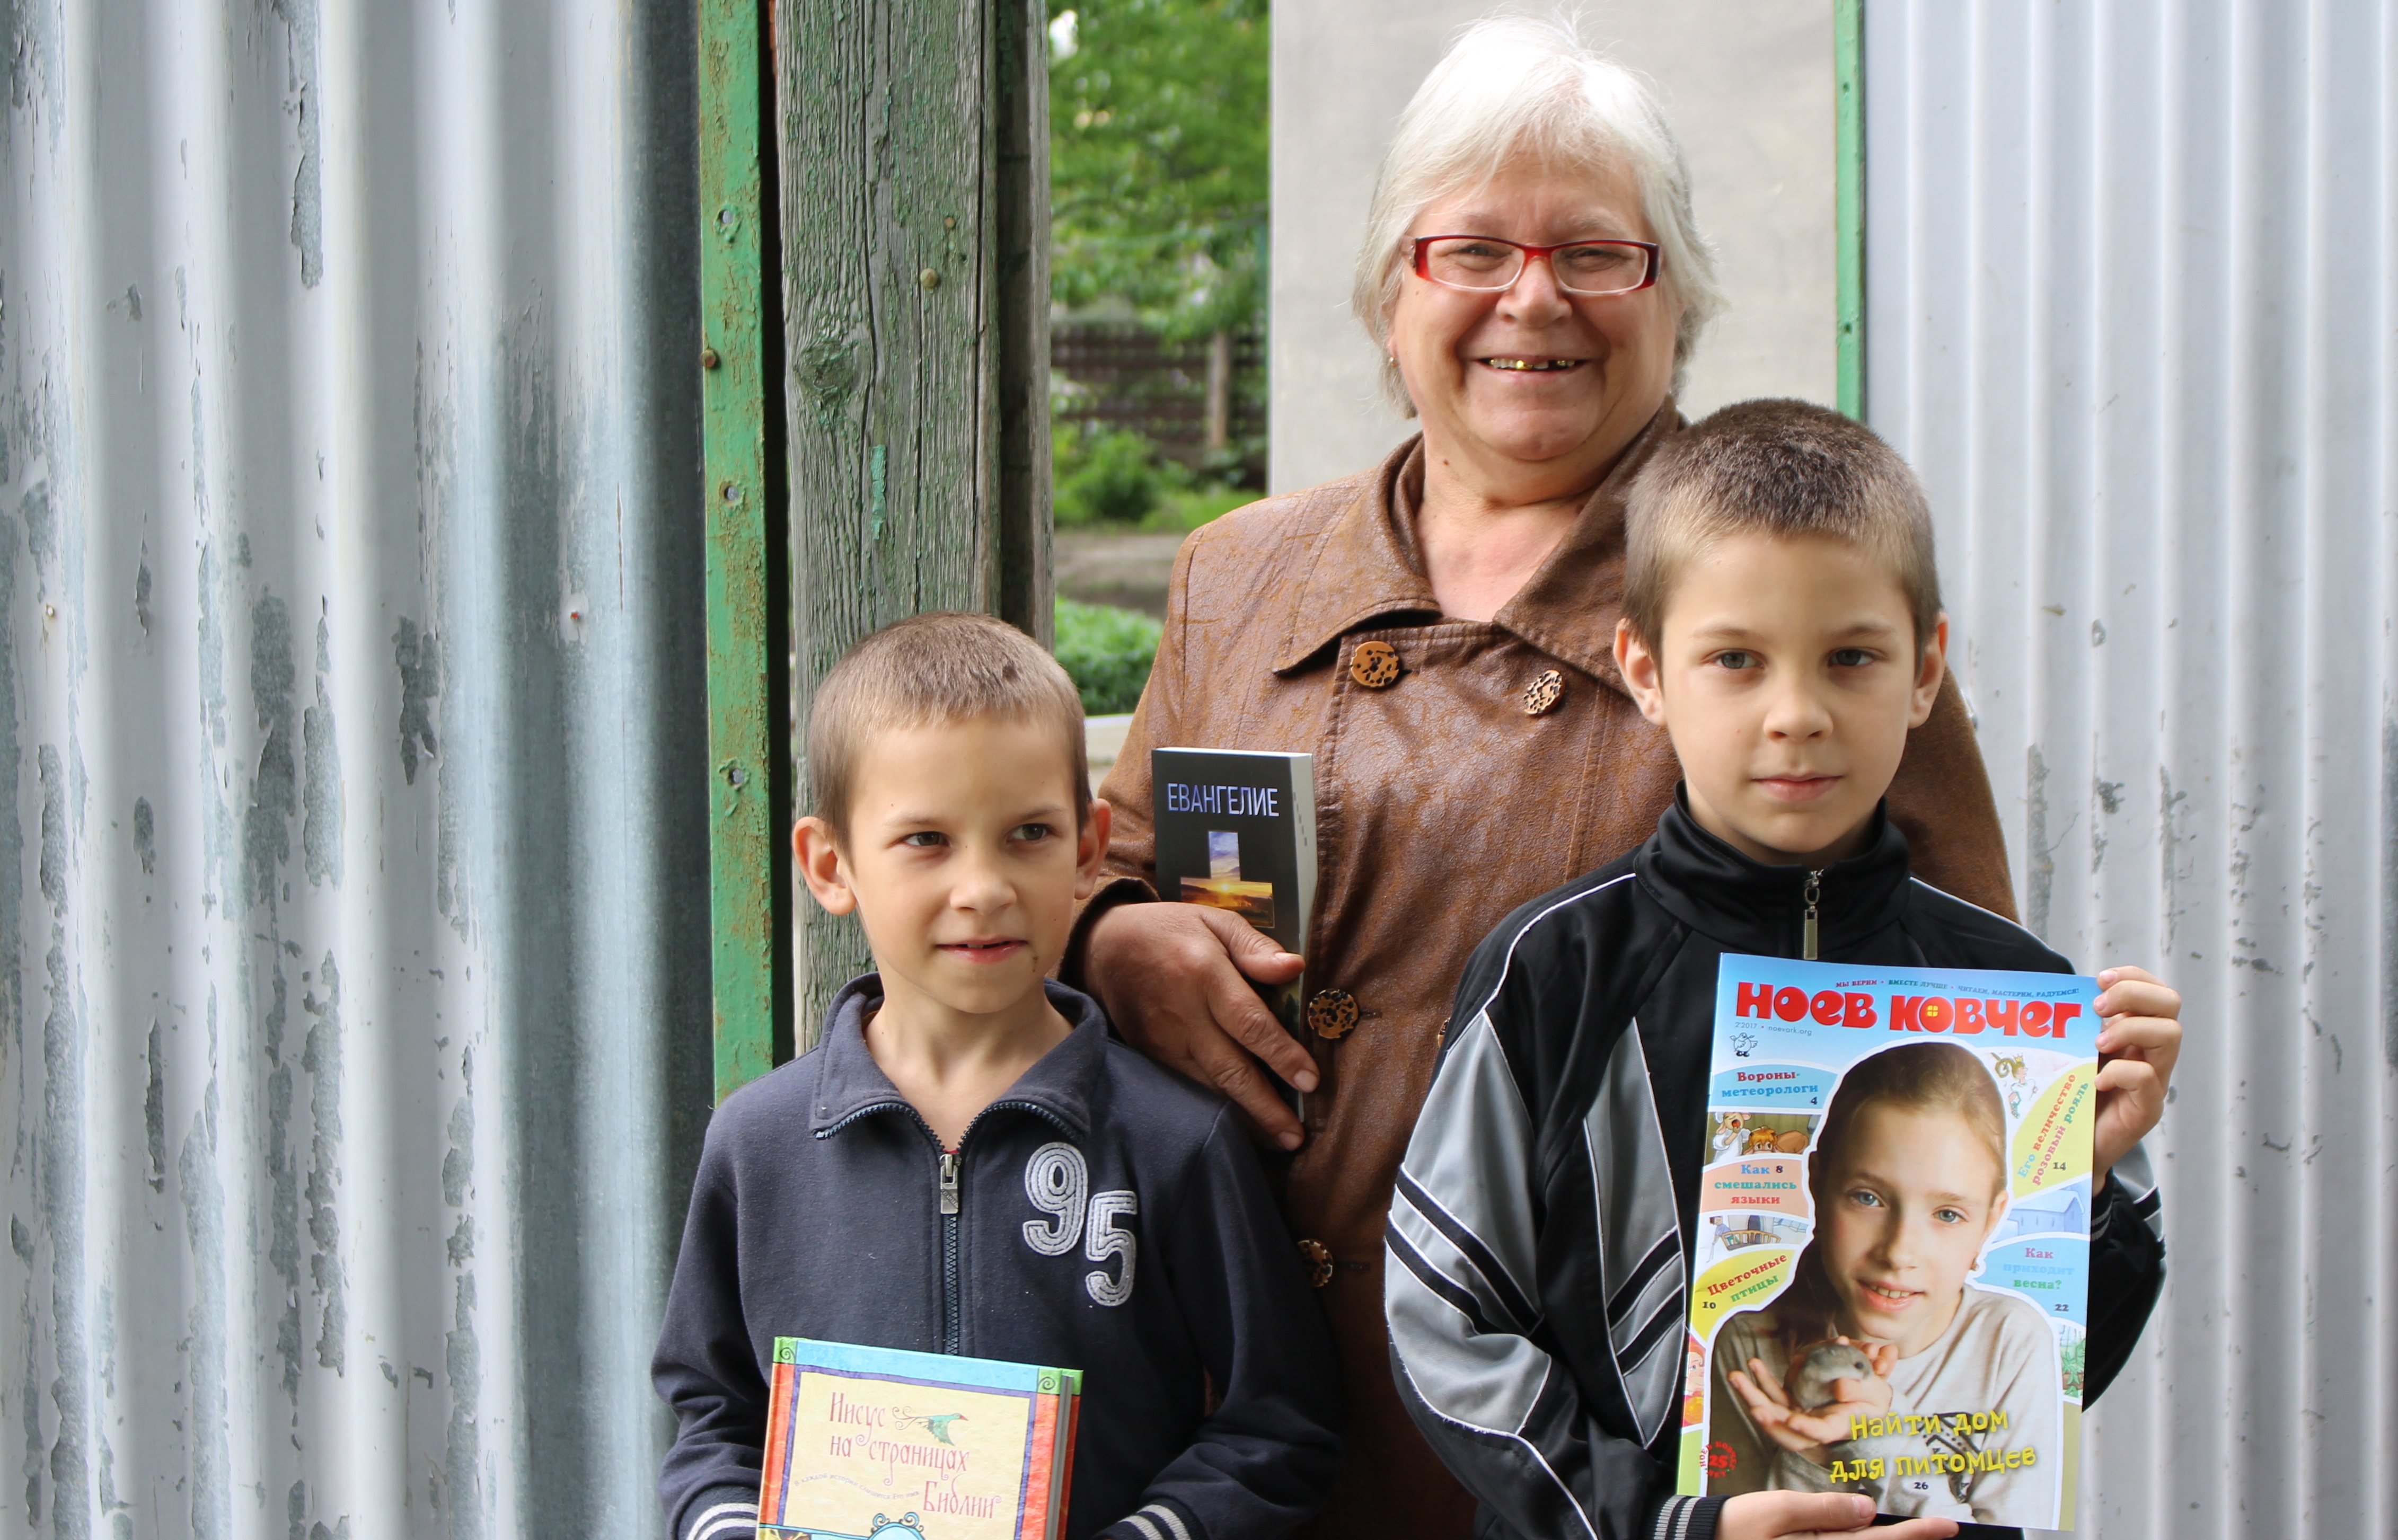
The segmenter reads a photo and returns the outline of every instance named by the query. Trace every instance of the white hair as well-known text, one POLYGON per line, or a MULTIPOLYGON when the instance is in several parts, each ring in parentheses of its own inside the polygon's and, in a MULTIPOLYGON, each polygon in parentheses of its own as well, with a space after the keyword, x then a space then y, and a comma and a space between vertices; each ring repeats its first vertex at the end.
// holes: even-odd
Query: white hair
POLYGON ((1662 250, 1660 281, 1683 306, 1676 341, 1674 388, 1678 392, 1698 336, 1726 304, 1711 246, 1698 229, 1691 212, 1688 168, 1683 153, 1652 92, 1635 74, 1584 45, 1569 20, 1498 14, 1469 24, 1425 79, 1403 114, 1377 179, 1353 290, 1353 309, 1384 356, 1381 381, 1386 395, 1406 417, 1415 414, 1395 362, 1388 355, 1391 321, 1401 292, 1407 232, 1431 203, 1489 181, 1521 154, 1580 167, 1625 167, 1633 173, 1646 218, 1662 250))

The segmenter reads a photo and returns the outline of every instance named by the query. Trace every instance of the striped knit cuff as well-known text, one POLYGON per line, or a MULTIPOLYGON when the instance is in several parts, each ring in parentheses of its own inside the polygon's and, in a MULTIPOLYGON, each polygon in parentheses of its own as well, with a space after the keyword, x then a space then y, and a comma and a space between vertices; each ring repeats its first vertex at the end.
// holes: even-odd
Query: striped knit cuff
POLYGON ((1721 1508, 1728 1499, 1718 1497, 1700 1497, 1676 1494, 1666 1496, 1657 1511, 1650 1532, 1650 1540, 1713 1540, 1721 1508))
POLYGON ((1107 1527, 1093 1540, 1206 1540, 1205 1529, 1193 1515, 1178 1504, 1161 1499, 1150 1502, 1140 1509, 1107 1527))
POLYGON ((682 1530, 681 1540, 748 1540, 754 1534, 759 1520, 756 1490, 727 1485, 708 1491, 692 1503, 682 1530))

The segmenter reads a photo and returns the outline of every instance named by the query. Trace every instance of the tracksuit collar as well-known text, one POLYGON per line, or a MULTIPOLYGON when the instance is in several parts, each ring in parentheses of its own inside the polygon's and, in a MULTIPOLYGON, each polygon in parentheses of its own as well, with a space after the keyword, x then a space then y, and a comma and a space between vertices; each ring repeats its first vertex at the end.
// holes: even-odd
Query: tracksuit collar
MULTIPOLYGON (((1689 811, 1685 786, 1677 784, 1673 804, 1635 860, 1639 877, 1664 908, 1683 923, 1718 942, 1726 950, 1766 956, 1800 957, 1807 867, 1755 862, 1701 826, 1689 811)), ((1886 816, 1886 803, 1876 808, 1872 834, 1861 853, 1822 870, 1818 889, 1818 954, 1826 961, 1852 950, 1897 920, 1908 904, 1909 869, 1906 838, 1886 816)))
MULTIPOLYGON (((863 1038, 867 1017, 881 1005, 883 994, 878 973, 868 972, 845 984, 828 1006, 811 1132, 818 1138, 830 1137, 869 1114, 909 1109, 909 1105, 873 1058, 863 1038)), ((1073 1025, 1069 1037, 1044 1054, 992 1106, 1020 1108, 1044 1118, 1079 1142, 1089 1134, 1092 1091, 1102 1065, 1109 1030, 1104 1013, 1092 998, 1056 981, 1044 981, 1048 1001, 1073 1025)))

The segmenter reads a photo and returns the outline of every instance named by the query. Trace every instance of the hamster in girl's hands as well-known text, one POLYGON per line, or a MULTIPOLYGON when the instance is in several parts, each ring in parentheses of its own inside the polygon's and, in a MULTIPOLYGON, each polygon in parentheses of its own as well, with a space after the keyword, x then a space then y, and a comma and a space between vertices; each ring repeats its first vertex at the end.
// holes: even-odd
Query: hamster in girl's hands
POLYGON ((1835 1382, 1849 1379, 1861 1385, 1874 1377, 1873 1365, 1863 1349, 1843 1340, 1814 1343, 1794 1356, 1784 1384, 1792 1404, 1803 1412, 1816 1412, 1838 1401, 1835 1382))

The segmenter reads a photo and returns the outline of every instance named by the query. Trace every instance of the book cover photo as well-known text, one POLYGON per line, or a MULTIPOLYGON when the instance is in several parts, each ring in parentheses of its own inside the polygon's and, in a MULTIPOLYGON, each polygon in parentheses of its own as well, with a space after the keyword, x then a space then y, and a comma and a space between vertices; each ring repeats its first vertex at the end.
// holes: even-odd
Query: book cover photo
MULTIPOLYGON (((1242 917, 1288 952, 1304 954, 1317 872, 1312 755, 1301 753, 1161 748, 1151 751, 1157 891, 1161 897, 1220 909, 1242 917)), ((1260 992, 1287 1029, 1303 1041, 1303 981, 1282 986, 1260 986, 1260 992)))
POLYGON ((1705 1126, 1694 1279, 1688 1328, 1680 1491, 1718 1496, 1767 1490, 1842 1491, 1872 1496, 1881 1513, 2057 1531, 2074 1529, 2084 1342, 2098 1023, 2096 981, 2080 975, 1842 965, 1727 954, 1719 969, 1705 1126))
POLYGON ((1063 1533, 1082 1376, 1074 1370, 790 1338, 776 1338, 757 1531, 763 1540, 1052 1540, 1063 1533))

